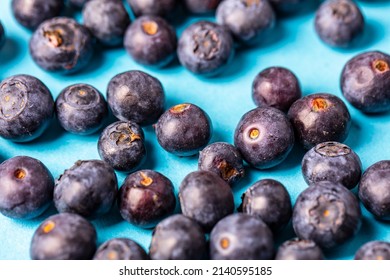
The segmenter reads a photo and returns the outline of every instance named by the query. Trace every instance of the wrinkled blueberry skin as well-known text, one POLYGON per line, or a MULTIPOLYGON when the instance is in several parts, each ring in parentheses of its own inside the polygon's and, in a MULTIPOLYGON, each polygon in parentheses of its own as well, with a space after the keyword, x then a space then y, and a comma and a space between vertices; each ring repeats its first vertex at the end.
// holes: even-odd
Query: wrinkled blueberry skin
POLYGON ((262 106, 264 105, 276 108, 284 112, 287 112, 291 105, 302 96, 301 88, 298 80, 294 73, 287 69, 282 67, 270 67, 260 72, 255 78, 252 85, 252 99, 257 106, 262 106))
POLYGON ((119 120, 126 121, 132 121, 142 125, 148 125, 156 122, 164 110, 165 102, 165 95, 163 87, 160 81, 154 77, 147 74, 141 71, 128 71, 117 75, 110 80, 107 90, 107 101, 113 113, 119 120))
POLYGON ((311 240, 303 240, 298 238, 294 238, 296 239, 289 240, 283 243, 278 249, 275 259, 278 260, 323 260, 325 259, 321 248, 317 245, 311 240))
POLYGON ((177 44, 177 37, 174 29, 167 21, 160 17, 147 15, 138 18, 129 26, 126 32, 124 40, 124 47, 129 54, 137 63, 150 66, 163 67, 170 63, 174 58, 176 54, 177 44))
POLYGON ((32 76, 26 75, 16 75, 5 79, 0 84, 0 136, 7 139, 17 142, 27 142, 35 139, 41 135, 47 128, 54 115, 54 100, 48 88, 38 79, 32 76))
POLYGON ((71 5, 77 8, 81 8, 89 1, 91 0, 68 0, 71 5))
POLYGON ((225 0, 219 5, 216 14, 216 19, 218 23, 224 26, 233 34, 234 38, 242 42, 249 43, 257 43, 268 36, 275 25, 276 17, 272 7, 268 1, 260 0, 262 1, 234 0, 225 0))
POLYGON ((130 23, 130 18, 123 4, 120 0, 112 0, 108 1, 104 0, 93 0, 87 2, 84 6, 82 11, 83 19, 83 23, 98 40, 101 43, 108 46, 118 46, 122 44, 125 32, 130 23))
POLYGON ((205 259, 207 252, 207 248, 205 236, 203 230, 195 221, 180 214, 176 214, 165 219, 158 224, 153 232, 149 252, 151 259, 156 260, 198 260, 205 259))
POLYGON ((261 107, 254 109, 243 115, 236 128, 234 138, 234 143, 247 163, 258 169, 265 169, 273 167, 281 163, 291 151, 294 144, 294 134, 292 126, 285 115, 281 111, 271 107, 261 107))
POLYGON ((358 6, 352 0, 327 0, 321 5, 317 11, 315 19, 315 30, 322 41, 331 46, 336 47, 346 47, 350 46, 358 40, 363 33, 365 24, 364 18, 358 6))
POLYGON ((359 182, 362 172, 362 164, 358 155, 348 146, 337 142, 325 142, 315 146, 306 153, 302 161, 302 173, 306 183, 310 184, 322 181, 331 181, 336 183, 340 183, 349 189, 353 189, 359 182))
POLYGON ((141 0, 127 0, 127 1, 133 12, 136 17, 144 15, 165 16, 169 16, 175 9, 176 5, 178 5, 179 0, 147 0, 149 1, 141 0))
POLYGON ((367 210, 373 214, 376 218, 384 220, 390 220, 390 160, 384 160, 376 163, 370 166, 363 174, 360 182, 358 191, 360 199, 367 210))
POLYGON ((93 52, 93 39, 87 28, 79 24, 74 19, 63 17, 57 17, 44 22, 37 28, 32 37, 29 44, 30 53, 34 61, 43 69, 47 71, 63 73, 65 74, 77 72, 86 66, 92 58, 93 52))
POLYGON ((34 30, 44 21, 55 17, 60 15, 64 7, 64 0, 12 0, 12 12, 15 18, 20 24, 29 29, 34 30))
POLYGON ((108 115, 108 107, 103 95, 98 90, 92 86, 87 84, 76 84, 67 87, 60 93, 55 102, 57 118, 61 126, 67 131, 75 134, 86 135, 94 133, 100 129, 108 115))
POLYGON ((278 13, 287 14, 295 13, 301 10, 307 6, 311 0, 269 0, 269 1, 274 8, 278 13))
POLYGON ((242 158, 240 153, 236 147, 228 143, 221 142, 217 142, 209 145, 202 150, 199 155, 198 164, 198 169, 200 170, 209 171, 213 172, 221 177, 226 182, 231 185, 237 182, 242 179, 245 175, 245 171, 242 158))
POLYGON ((165 150, 178 156, 191 156, 196 154, 206 146, 210 140, 212 135, 212 123, 207 113, 197 106, 193 104, 186 103, 174 106, 162 114, 155 126, 156 135, 159 143, 165 150))
POLYGON ((139 244, 132 240, 127 238, 114 238, 105 242, 99 246, 92 260, 148 260, 149 258, 147 254, 143 248, 139 244))
POLYGON ((292 215, 292 207, 290 195, 285 187, 278 181, 270 179, 264 179, 256 182, 242 195, 242 203, 240 207, 243 213, 255 216, 259 218, 266 223, 271 230, 275 233, 280 232, 287 224, 290 220, 292 215))
POLYGON ((131 223, 144 228, 153 228, 156 224, 169 215, 173 213, 176 205, 176 201, 173 184, 169 179, 160 173, 152 170, 141 170, 127 176, 119 191, 118 200, 118 208, 123 219, 131 223))
POLYGON ((214 260, 261 260, 272 259, 274 256, 274 243, 272 232, 264 222, 260 218, 241 213, 235 213, 224 218, 217 223, 211 232, 210 237, 210 257, 214 260))
POLYGON ((311 185, 300 194, 294 206, 292 219, 294 231, 300 239, 308 239, 312 240, 318 245, 323 248, 331 248, 341 244, 354 236, 360 228, 361 224, 361 212, 358 200, 353 193, 340 184, 327 181, 322 181, 311 185))
POLYGON ((66 213, 61 213, 50 217, 43 221, 34 233, 30 247, 30 257, 34 260, 88 260, 92 258, 96 249, 96 242, 97 236, 96 231, 92 224, 82 217, 76 214, 66 213))
POLYGON ((4 46, 6 39, 6 35, 2 24, 0 21, 0 49, 4 46))
POLYGON ((203 14, 212 12, 216 10, 221 0, 184 0, 184 3, 188 11, 192 13, 199 14, 203 14))
POLYGON ((217 24, 206 21, 199 21, 186 28, 179 39, 177 53, 180 63, 187 69, 195 74, 206 76, 215 76, 223 71, 233 58, 234 54, 234 50, 233 39, 227 29, 217 24))
POLYGON ((300 98, 292 104, 288 112, 288 116, 293 126, 297 140, 302 144, 305 149, 310 149, 318 144, 331 141, 342 142, 347 138, 351 124, 351 116, 344 102, 337 96, 325 93, 320 93, 316 94, 313 94, 300 98))
POLYGON ((366 243, 359 248, 355 255, 355 260, 390 260, 390 244, 389 242, 381 241, 372 241, 367 243, 366 243))
POLYGON ((130 121, 118 121, 106 127, 103 131, 98 141, 98 150, 100 157, 118 171, 122 171, 129 172, 137 168, 142 165, 146 158, 146 151, 144 133, 141 127, 135 123, 130 121))
POLYGON ((179 197, 181 208, 183 214, 199 223, 206 231, 210 231, 217 222, 234 211, 234 206, 233 195, 229 185, 216 174, 208 171, 196 171, 187 175, 181 183, 179 193, 179 197))
POLYGON ((50 172, 43 163, 36 159, 26 156, 17 156, 3 162, 0 166, 0 213, 10 218, 23 219, 29 219, 37 217, 43 213, 49 206, 52 200, 54 184, 54 180, 50 172))
POLYGON ((85 161, 78 161, 70 168, 66 170, 55 182, 54 195, 54 203, 59 213, 65 212, 78 214, 86 218, 96 218, 108 213, 116 200, 118 185, 116 175, 113 168, 102 160, 87 160, 85 161))
POLYGON ((390 111, 390 55, 377 51, 371 51, 362 53, 354 57, 345 64, 341 76, 341 89, 344 96, 354 107, 365 113, 378 113, 390 111))

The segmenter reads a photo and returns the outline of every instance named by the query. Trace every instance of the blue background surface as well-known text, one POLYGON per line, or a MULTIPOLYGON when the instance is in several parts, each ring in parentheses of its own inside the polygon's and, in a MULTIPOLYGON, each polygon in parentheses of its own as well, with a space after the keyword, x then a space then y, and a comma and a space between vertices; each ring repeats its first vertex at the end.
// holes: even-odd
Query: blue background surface
MULTIPOLYGON (((63 76, 45 72, 35 65, 28 52, 28 42, 32 32, 23 28, 13 19, 10 8, 10 0, 0 0, 0 19, 5 27, 8 38, 6 44, 0 53, 0 79, 17 74, 29 74, 38 77, 49 87, 55 98, 65 86, 80 82, 90 83, 104 93, 110 79, 120 72, 136 69, 144 70, 161 80, 164 86, 167 98, 166 108, 179 103, 186 102, 197 104, 209 114, 213 122, 214 130, 212 141, 224 141, 232 143, 234 130, 241 116, 254 107, 251 97, 251 85, 255 75, 266 67, 279 65, 290 68, 300 79, 304 95, 319 92, 329 92, 341 97, 339 86, 339 76, 345 62, 357 53, 368 50, 378 50, 390 53, 390 1, 375 1, 359 2, 367 21, 367 28, 364 41, 358 48, 343 50, 332 49, 320 42, 313 29, 314 13, 307 13, 279 20, 275 32, 275 38, 264 44, 250 49, 238 50, 233 63, 221 76, 209 79, 201 79, 194 76, 176 63, 164 69, 158 70, 143 67, 137 64, 121 49, 98 51, 89 66, 83 72, 70 76, 63 76)), ((76 161, 82 159, 99 159, 96 145, 99 134, 88 136, 76 136, 66 132, 60 128, 57 122, 53 122, 48 131, 40 138, 30 143, 18 144, 0 139, 0 160, 2 161, 17 155, 27 155, 41 160, 51 171, 55 179, 76 161)), ((379 160, 390 159, 390 114, 367 116, 348 105, 353 119, 353 124, 346 143, 361 157, 364 169, 379 160)), ((302 149, 296 146, 285 162, 273 169, 262 171, 247 168, 247 177, 233 188, 236 207, 241 203, 240 195, 255 181, 266 178, 271 178, 281 181, 287 188, 294 202, 301 191, 307 187, 300 172, 300 164, 303 154, 302 149)), ((0 215, 0 259, 29 259, 29 244, 35 228, 49 215, 57 213, 52 206, 45 214, 38 218, 28 221, 13 220, 0 215)), ((164 174, 172 180, 177 192, 181 181, 188 173, 197 169, 197 157, 189 158, 179 158, 164 151, 158 144, 152 127, 145 127, 148 155, 147 163, 142 167, 156 170, 164 174)), ((327 259, 351 259, 358 248, 367 241, 380 239, 390 241, 390 224, 374 220, 362 206, 364 216, 362 228, 354 239, 341 246, 326 253, 327 259)), ((100 219, 92 221, 97 228, 99 244, 110 238, 119 237, 129 237, 138 242, 147 250, 151 237, 151 230, 139 229, 122 220, 114 207, 111 213, 100 219)), ((294 236, 291 225, 277 239, 278 243, 294 236)), ((199 18, 191 17, 177 25, 179 35, 186 26, 199 18)), ((123 182, 126 174, 118 173, 119 184, 123 182)))

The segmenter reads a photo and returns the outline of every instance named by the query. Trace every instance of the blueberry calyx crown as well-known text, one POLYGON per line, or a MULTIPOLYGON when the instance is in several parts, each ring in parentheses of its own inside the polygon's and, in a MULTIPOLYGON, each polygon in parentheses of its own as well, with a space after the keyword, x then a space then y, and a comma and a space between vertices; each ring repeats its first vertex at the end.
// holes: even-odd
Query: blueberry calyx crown
POLYGON ((110 133, 110 139, 116 142, 116 145, 129 145, 133 142, 137 140, 141 140, 141 136, 133 132, 129 125, 125 124, 120 124, 116 127, 116 131, 110 133))
POLYGON ((348 155, 351 151, 351 149, 347 146, 343 144, 335 142, 326 142, 320 144, 316 146, 315 151, 320 154, 324 156, 331 157, 343 156, 348 155))
POLYGON ((56 30, 51 31, 51 30, 49 31, 44 31, 43 34, 44 37, 47 38, 51 45, 55 47, 55 48, 60 47, 63 43, 63 39, 61 35, 60 31, 56 30))
POLYGON ((389 67, 388 63, 386 61, 378 59, 379 60, 375 60, 372 65, 373 65, 374 70, 377 72, 382 73, 386 72, 390 70, 389 67))
POLYGON ((197 33, 193 36, 194 44, 195 42, 193 51, 196 55, 202 59, 211 60, 216 56, 220 49, 221 45, 221 41, 219 38, 218 34, 213 30, 208 29, 204 29, 197 33))

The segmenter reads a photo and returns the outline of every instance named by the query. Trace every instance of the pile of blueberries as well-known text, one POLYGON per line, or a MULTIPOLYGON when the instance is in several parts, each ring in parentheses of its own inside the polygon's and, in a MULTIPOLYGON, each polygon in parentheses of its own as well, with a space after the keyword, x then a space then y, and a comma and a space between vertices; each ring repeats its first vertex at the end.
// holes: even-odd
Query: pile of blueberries
MULTIPOLYGON (((348 135, 351 124, 351 116, 343 100, 332 94, 320 93, 302 97, 299 80, 289 69, 272 66, 260 72, 253 81, 252 96, 257 107, 243 115, 234 132, 234 145, 222 142, 209 143, 212 135, 212 121, 203 109, 191 103, 178 104, 166 110, 163 85, 158 79, 142 71, 130 71, 118 74, 108 83, 106 99, 96 88, 87 84, 75 84, 64 89, 54 101, 49 89, 37 78, 27 75, 17 75, 6 78, 0 83, 0 136, 14 142, 28 142, 43 134, 55 115, 63 128, 70 133, 86 135, 102 130, 97 145, 101 160, 79 160, 55 180, 46 166, 38 160, 27 156, 16 156, 0 164, 0 213, 10 218, 29 219, 40 216, 53 202, 59 213, 45 219, 33 234, 30 250, 31 259, 324 259, 323 251, 333 248, 352 238, 359 231, 362 216, 359 201, 378 219, 390 220, 390 160, 379 161, 363 172, 359 156, 343 142, 348 135), (278 180, 266 179, 256 182, 244 192, 238 213, 234 213, 232 186, 244 177, 248 166, 261 170, 275 167, 285 160, 296 143, 307 150, 302 161, 302 173, 309 187, 302 192, 293 206, 287 189, 278 180), (151 170, 139 170, 147 157, 143 127, 153 125, 158 142, 163 149, 180 157, 199 156, 198 171, 191 172, 182 180, 177 200, 172 182, 164 174, 151 170), (95 227, 88 221, 108 213, 116 202, 123 219, 142 228, 154 229, 148 254, 139 244, 128 238, 113 238, 97 247, 95 227), (297 237, 287 241, 275 250, 274 238, 291 221, 297 237), (115 170, 129 173, 119 190, 115 170), (110 111, 119 120, 103 128, 110 111), (183 214, 173 214, 178 200, 183 214), (352 191, 358 185, 358 198, 352 191)), ((232 59, 236 45, 254 45, 272 32, 277 15, 294 13, 310 5, 308 0, 127 0, 135 19, 132 23, 122 0, 69 0, 69 4, 82 8, 83 25, 68 17, 60 16, 65 4, 63 0, 12 0, 12 10, 18 22, 33 31, 29 47, 32 58, 43 69, 53 72, 71 73, 79 71, 91 61, 95 43, 110 46, 123 45, 137 63, 157 67, 165 67, 177 56, 181 64, 196 75, 210 76, 220 74, 232 59), (216 12, 216 23, 203 20, 190 25, 177 41, 175 30, 168 21, 184 8, 196 14, 216 12)), ((348 61, 343 69, 340 84, 345 99, 365 114, 376 114, 390 111, 390 55, 377 51, 360 53, 348 61)), ((358 44, 364 30, 365 20, 358 6, 351 0, 326 0, 319 6, 315 19, 315 27, 320 39, 330 46, 343 48, 358 44)), ((390 259, 390 243, 383 241, 371 241, 357 250, 355 259, 390 259)), ((0 23, 0 46, 5 42, 5 31, 0 23)))

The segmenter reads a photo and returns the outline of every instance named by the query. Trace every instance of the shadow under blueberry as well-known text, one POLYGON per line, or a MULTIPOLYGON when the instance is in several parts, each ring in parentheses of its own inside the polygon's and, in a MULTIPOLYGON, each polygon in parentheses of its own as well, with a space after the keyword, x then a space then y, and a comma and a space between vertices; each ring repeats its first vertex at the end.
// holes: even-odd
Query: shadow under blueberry
POLYGON ((106 228, 107 227, 113 226, 124 221, 121 215, 120 214, 119 209, 117 205, 117 201, 115 200, 113 207, 111 208, 109 212, 104 215, 100 217, 98 217, 92 220, 89 220, 94 224, 95 224, 100 227, 106 228))
MULTIPOLYGON (((51 143, 58 139, 65 133, 67 133, 60 125, 56 117, 54 117, 51 121, 49 125, 42 134, 42 135, 35 139, 31 141, 26 143, 28 145, 34 144, 51 143)), ((26 144, 24 143, 18 143, 21 144, 26 144)))
POLYGON ((151 142, 146 139, 145 139, 146 157, 146 158, 142 165, 138 168, 136 169, 141 170, 146 169, 150 170, 154 170, 156 166, 156 157, 153 152, 154 152, 155 147, 154 146, 151 142))
POLYGON ((301 165, 302 161, 303 158, 307 151, 305 150, 299 142, 295 142, 294 146, 291 151, 288 155, 286 159, 280 164, 270 169, 271 170, 289 170, 296 167, 301 165))
MULTIPOLYGON (((0 52, 0 64, 2 67, 13 60, 20 54, 21 48, 17 41, 15 39, 8 37, 6 37, 6 39, 5 43, 0 52)), ((2 78, 6 78, 4 77, 0 77, 0 81, 2 78)))

